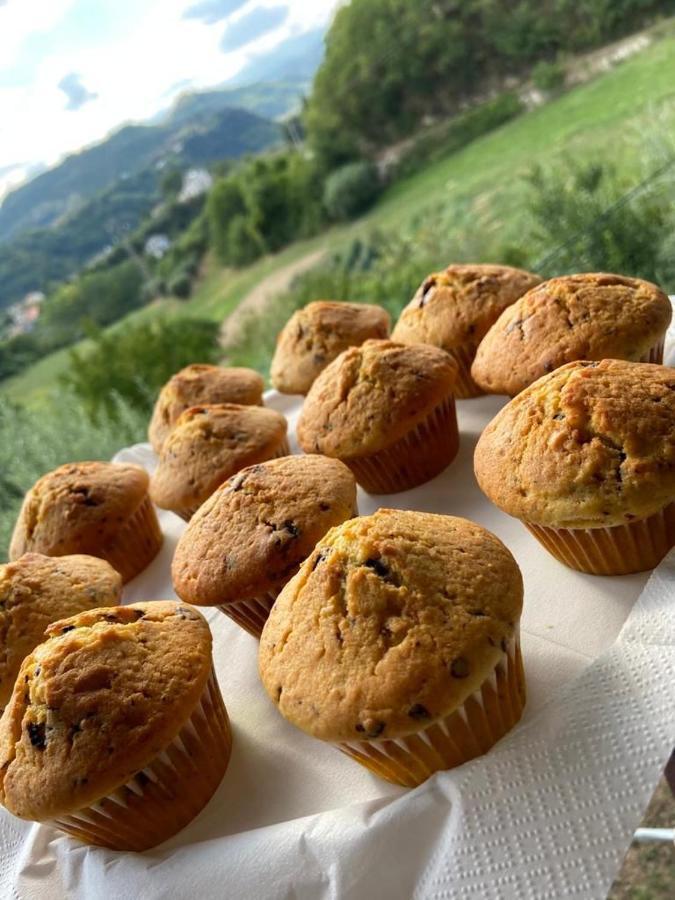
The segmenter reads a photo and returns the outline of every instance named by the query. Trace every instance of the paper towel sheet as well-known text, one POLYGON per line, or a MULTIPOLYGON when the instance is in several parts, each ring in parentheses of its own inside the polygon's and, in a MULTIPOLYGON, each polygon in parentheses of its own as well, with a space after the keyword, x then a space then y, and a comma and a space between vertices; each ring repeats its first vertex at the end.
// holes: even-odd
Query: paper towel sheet
MULTIPOLYGON (((493 531, 509 546, 522 569, 526 587, 522 634, 529 703, 521 724, 487 755, 453 771, 440 773, 412 792, 389 785, 330 747, 303 735, 283 720, 264 693, 257 676, 256 641, 215 609, 206 612, 213 632, 216 672, 234 728, 233 756, 227 774, 211 802, 192 824, 159 848, 139 855, 83 846, 46 825, 25 824, 0 810, 0 896, 26 900, 57 898, 257 898, 515 898, 604 898, 675 739, 675 553, 648 579, 647 573, 610 579, 570 571, 550 557, 522 525, 490 505, 477 488, 472 471, 472 454, 479 433, 503 403, 501 398, 487 397, 457 403, 462 445, 457 459, 439 478, 413 491, 376 499, 359 491, 360 512, 367 514, 384 505, 467 516, 493 531)), ((160 513, 166 543, 157 560, 125 589, 124 602, 173 597, 169 569, 175 543, 186 525, 174 514, 160 513)), ((292 435, 300 400, 269 393, 265 402, 288 415, 292 435)), ((137 445, 115 457, 153 467, 154 457, 148 445, 137 445)))

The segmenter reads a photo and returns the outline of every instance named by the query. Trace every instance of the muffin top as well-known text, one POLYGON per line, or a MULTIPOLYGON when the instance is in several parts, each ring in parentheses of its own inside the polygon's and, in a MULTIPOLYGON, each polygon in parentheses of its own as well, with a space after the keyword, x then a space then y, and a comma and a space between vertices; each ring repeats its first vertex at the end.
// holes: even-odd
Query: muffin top
POLYGON ((411 302, 402 312, 392 334, 392 339, 405 343, 427 343, 450 350, 468 343, 477 345, 504 309, 541 281, 538 276, 523 270, 507 266, 506 265, 451 265, 441 272, 428 276, 419 288, 411 302))
POLYGON ((253 596, 279 588, 312 551, 317 541, 333 526, 355 514, 356 500, 355 480, 348 468, 338 461, 319 456, 289 456, 249 467, 228 480, 199 508, 178 543, 172 566, 172 578, 177 594, 188 601, 203 605, 212 605, 253 596))
POLYGON ((324 370, 314 383, 307 397, 297 424, 297 436, 303 450, 346 459, 375 453, 394 443, 428 416, 435 407, 452 393, 457 374, 457 366, 451 357, 441 349, 424 344, 406 345, 384 340, 370 340, 361 346, 347 349, 324 370))
POLYGON ((141 770, 174 738, 191 713, 200 696, 211 669, 211 638, 208 625, 196 609, 173 602, 153 602, 90 610, 48 626, 47 638, 23 663, 12 697, 0 722, 0 800, 14 815, 39 821, 74 812, 98 800, 126 782, 132 774, 141 770))
POLYGON ((637 361, 662 339, 673 314, 669 298, 656 286, 643 280, 610 274, 579 274, 551 279, 532 289, 503 312, 482 341, 472 367, 472 377, 487 392, 513 396, 540 377, 570 361, 618 358, 637 361))
POLYGON ((483 431, 475 451, 475 474, 484 493, 505 512, 539 525, 564 528, 586 528, 617 525, 653 514, 675 499, 675 368, 616 360, 584 361, 570 363, 542 378, 509 402, 483 431))
POLYGON ((50 623, 93 607, 115 605, 119 602, 122 589, 122 578, 106 561, 86 555, 76 555, 54 558, 35 553, 27 553, 14 562, 0 566, 0 709, 8 702, 22 661, 42 639, 45 629, 50 623))
POLYGON ((136 510, 147 494, 149 478, 145 470, 136 465, 104 462, 83 462, 66 464, 41 477, 26 495, 12 537, 9 552, 10 559, 14 560, 26 552, 33 551, 52 556, 80 553, 95 555, 113 538, 121 526, 136 510))
POLYGON ((321 300, 310 303, 294 313, 278 336, 276 349, 271 366, 271 380, 273 387, 284 393, 295 394, 306 394, 319 373, 342 352, 351 346, 357 346, 372 338, 387 338, 391 319, 385 309, 375 305, 321 300))
POLYGON ((286 436, 287 424, 283 415, 265 407, 230 404, 215 404, 191 408, 182 413, 162 448, 157 469, 151 480, 150 493, 153 500, 159 507, 178 510, 198 506, 226 479, 244 467, 270 458, 279 450, 286 436))
POLYGON ((261 405, 264 380, 258 373, 251 369, 234 367, 226 368, 203 364, 191 364, 175 374, 162 388, 155 405, 149 427, 148 436, 153 449, 158 453, 180 415, 186 410, 197 405, 221 403, 233 403, 243 405, 261 405))
POLYGON ((263 685, 284 716, 307 733, 328 741, 399 737, 417 731, 456 709, 489 675, 515 633, 522 607, 523 587, 520 571, 511 554, 494 535, 466 519, 404 510, 379 509, 373 516, 356 518, 330 531, 278 597, 261 636, 259 664, 263 685))

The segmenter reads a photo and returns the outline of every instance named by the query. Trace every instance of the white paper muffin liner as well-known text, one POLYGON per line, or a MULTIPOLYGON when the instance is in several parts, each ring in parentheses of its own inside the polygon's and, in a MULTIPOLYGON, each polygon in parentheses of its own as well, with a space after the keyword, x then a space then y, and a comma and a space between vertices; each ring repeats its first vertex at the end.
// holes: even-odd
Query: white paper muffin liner
POLYGON ((428 416, 392 445, 368 456, 343 460, 352 471, 358 483, 370 494, 394 493, 414 488, 441 473, 453 460, 459 448, 459 438, 454 395, 449 395, 430 412, 428 416))
POLYGON ((260 639, 263 628, 281 588, 279 590, 266 592, 247 599, 219 605, 218 609, 234 621, 241 627, 256 638, 260 639))
POLYGON ((622 575, 648 570, 656 567, 675 543, 675 501, 654 515, 617 526, 586 529, 555 529, 524 521, 528 529, 553 556, 569 567, 589 574, 604 575, 622 575))
POLYGON ((665 336, 660 339, 660 341, 638 360, 640 362, 644 362, 658 364, 663 364, 665 336))
POLYGON ((82 841, 116 850, 141 851, 156 846, 182 829, 201 811, 217 788, 228 766, 232 741, 229 721, 213 668, 199 700, 191 715, 175 737, 150 763, 117 789, 93 804, 74 813, 51 820, 54 826, 82 841))
POLYGON ((121 575, 124 583, 130 581, 150 564, 161 548, 163 537, 155 509, 147 493, 134 513, 126 519, 112 541, 105 545, 97 555, 108 561, 121 575))
POLYGON ((384 779, 408 787, 413 787, 423 782, 437 771, 450 769, 485 753, 510 730, 521 718, 526 698, 525 681, 518 630, 512 639, 503 645, 503 654, 488 677, 456 710, 415 733, 402 738, 343 742, 336 744, 339 749, 384 779))
POLYGON ((485 393, 481 387, 475 382, 471 375, 471 367, 476 355, 478 344, 474 343, 469 343, 447 350, 458 365, 458 374, 454 392, 456 399, 468 399, 484 395, 485 393))

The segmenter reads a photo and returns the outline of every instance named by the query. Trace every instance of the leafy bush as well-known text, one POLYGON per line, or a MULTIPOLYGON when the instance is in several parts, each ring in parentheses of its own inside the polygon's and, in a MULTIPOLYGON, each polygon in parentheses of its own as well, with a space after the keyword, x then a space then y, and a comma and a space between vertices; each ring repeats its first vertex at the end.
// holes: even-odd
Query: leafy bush
POLYGON ((557 91, 564 86, 565 80, 565 70, 563 65, 559 62, 555 62, 542 60, 535 65, 532 71, 532 79, 535 86, 540 90, 545 92, 552 93, 557 91))
POLYGON ((244 266, 251 263, 265 252, 265 243, 250 219, 243 215, 236 215, 229 221, 226 231, 227 254, 230 263, 236 266, 244 266))
POLYGON ((45 300, 36 332, 52 348, 70 343, 84 336, 86 323, 93 323, 100 327, 113 322, 142 305, 143 299, 142 292, 143 276, 136 262, 128 260, 113 268, 98 272, 87 273, 69 284, 64 285, 45 300))
POLYGON ((0 504, 0 562, 5 560, 11 534, 24 494, 41 475, 66 462, 95 459, 109 459, 120 447, 146 439, 147 414, 127 404, 118 396, 110 396, 110 405, 114 414, 110 416, 102 412, 96 424, 92 424, 77 397, 61 390, 44 408, 29 411, 0 395, 0 504), (64 411, 67 411, 68 427, 64 428, 64 411))
POLYGON ((158 319, 132 327, 120 328, 113 332, 96 331, 91 333, 94 349, 70 351, 70 367, 62 378, 63 385, 77 397, 81 408, 91 420, 97 423, 103 419, 115 419, 120 397, 125 405, 146 414, 150 412, 156 393, 172 374, 184 366, 194 362, 214 362, 218 356, 218 324, 210 321, 183 317, 172 319, 158 319))
POLYGON ((211 244, 221 262, 228 265, 244 265, 266 252, 274 252, 294 240, 315 233, 325 220, 321 204, 321 175, 313 161, 293 149, 248 160, 230 171, 226 177, 217 181, 209 196, 207 210, 211 244))
POLYGON ((675 229, 674 186, 659 179, 647 184, 643 190, 635 192, 633 182, 626 181, 610 163, 580 163, 569 160, 564 164, 548 171, 538 166, 529 174, 530 194, 530 234, 524 237, 541 256, 536 268, 546 275, 578 271, 609 271, 640 277, 675 288, 672 263, 667 267, 667 246, 675 229))
POLYGON ((181 299, 186 299, 190 296, 192 288, 192 280, 190 274, 187 270, 183 269, 178 271, 171 279, 168 283, 167 287, 170 294, 181 299))
POLYGON ((347 164, 331 173, 326 180, 324 192, 324 205, 330 217, 336 220, 343 220, 352 219, 368 209, 374 202, 380 191, 378 175, 374 165, 366 160, 347 164))

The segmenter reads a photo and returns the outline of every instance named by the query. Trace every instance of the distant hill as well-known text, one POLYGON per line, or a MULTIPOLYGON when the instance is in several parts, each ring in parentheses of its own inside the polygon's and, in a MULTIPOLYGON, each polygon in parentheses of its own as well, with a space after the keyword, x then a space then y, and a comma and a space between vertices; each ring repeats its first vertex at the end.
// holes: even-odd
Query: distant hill
POLYGON ((158 202, 162 168, 201 166, 265 150, 281 140, 281 128, 277 121, 298 108, 323 57, 325 29, 320 28, 286 39, 271 52, 250 59, 236 78, 213 90, 183 93, 169 109, 145 123, 122 126, 99 143, 81 150, 9 193, 0 207, 0 308, 14 302, 30 290, 47 288, 50 283, 69 277, 122 233, 134 229, 158 202))
POLYGON ((178 98, 169 112, 158 118, 159 122, 169 120, 175 125, 203 114, 219 111, 227 107, 234 107, 244 109, 268 119, 277 120, 294 111, 298 107, 301 97, 309 90, 309 81, 302 79, 293 79, 286 81, 262 81, 233 88, 224 87, 205 91, 184 93, 178 98))
POLYGON ((123 232, 135 229, 159 199, 159 183, 162 172, 161 165, 206 166, 223 159, 235 158, 273 146, 281 137, 280 125, 243 110, 227 108, 184 121, 155 126, 126 126, 103 143, 74 156, 10 194, 0 209, 0 233, 4 239, 0 252, 0 308, 14 302, 30 290, 45 290, 50 283, 70 276, 123 232))
POLYGON ((233 158, 263 149, 279 139, 280 131, 277 124, 244 110, 225 107, 213 111, 203 110, 155 125, 127 125, 115 132, 102 142, 70 156, 57 166, 45 172, 8 194, 0 208, 0 243, 26 230, 51 226, 66 216, 73 213, 100 192, 119 180, 135 175, 147 168, 170 161, 181 166, 201 165, 223 158, 233 158))

